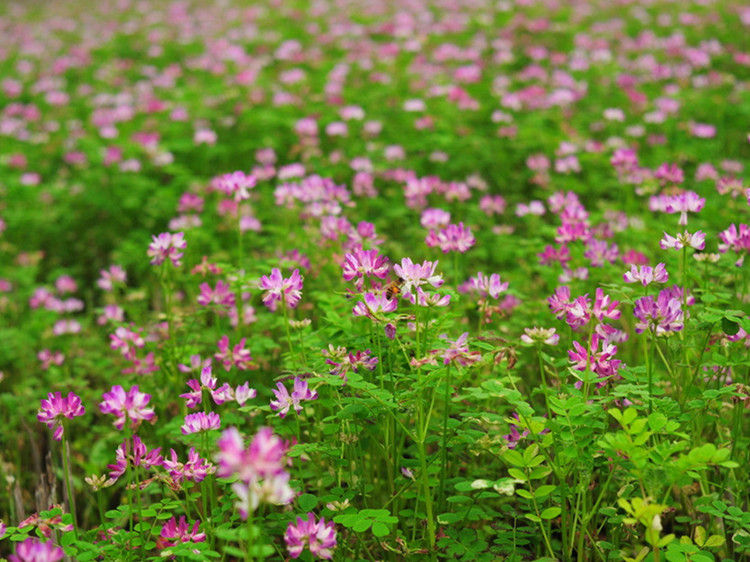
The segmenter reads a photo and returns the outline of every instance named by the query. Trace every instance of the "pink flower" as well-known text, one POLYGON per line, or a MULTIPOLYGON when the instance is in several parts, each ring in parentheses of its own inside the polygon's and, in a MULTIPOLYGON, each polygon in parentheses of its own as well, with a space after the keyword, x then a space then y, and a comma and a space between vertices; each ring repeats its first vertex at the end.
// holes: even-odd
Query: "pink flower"
POLYGON ((348 281, 358 278, 363 278, 370 275, 383 279, 387 276, 389 269, 388 258, 378 254, 377 250, 368 250, 358 249, 346 254, 342 265, 343 271, 343 278, 348 281))
POLYGON ((703 250, 705 247, 705 233, 698 231, 692 234, 686 231, 680 235, 679 233, 674 237, 671 236, 664 232, 664 237, 660 242, 660 247, 663 249, 671 249, 679 250, 687 246, 691 247, 698 250, 703 250))
POLYGON ((481 352, 477 351, 470 351, 468 345, 468 332, 464 332, 458 339, 454 341, 442 336, 450 346, 443 350, 435 350, 430 352, 434 354, 442 355, 444 364, 447 365, 452 362, 461 366, 466 366, 475 363, 481 359, 481 352))
POLYGON ((23 541, 16 544, 15 549, 15 554, 8 556, 8 562, 57 562, 63 559, 64 555, 63 549, 58 546, 54 545, 51 541, 43 542, 36 538, 28 538, 23 541))
POLYGON ((217 344, 219 351, 214 357, 223 364, 226 371, 229 371, 233 366, 240 370, 247 370, 251 368, 252 357, 250 350, 245 348, 246 338, 242 338, 239 343, 234 346, 230 352, 229 347, 229 337, 224 334, 217 344))
POLYGON ((393 268, 395 273, 404 281, 401 289, 406 297, 414 288, 429 284, 435 288, 439 288, 443 283, 442 275, 434 274, 439 261, 432 262, 428 261, 424 261, 421 265, 413 263, 410 258, 403 258, 400 264, 395 264, 393 268))
POLYGON ((67 293, 73 293, 77 291, 77 285, 74 279, 67 275, 63 275, 58 278, 55 283, 55 286, 59 294, 63 295, 67 293))
MULTIPOLYGON (((204 542, 206 539, 206 534, 199 531, 200 520, 196 520, 191 527, 186 521, 185 516, 180 516, 178 524, 173 516, 165 523, 160 532, 160 538, 157 542, 157 547, 163 549, 171 546, 175 546, 179 543, 194 542, 204 542)), ((195 553, 200 552, 196 550, 195 553)))
POLYGON ((215 289, 212 289, 208 283, 202 283, 199 288, 200 294, 197 299, 198 303, 203 306, 209 306, 213 304, 217 306, 217 312, 221 315, 226 314, 228 310, 235 306, 235 295, 231 290, 230 285, 218 279, 215 289))
POLYGON ((244 482, 249 482, 260 478, 264 478, 283 471, 286 464, 283 459, 287 449, 280 437, 273 434, 273 429, 266 427, 261 428, 254 437, 249 447, 245 448, 243 440, 238 430, 233 426, 222 432, 220 439, 216 442, 220 452, 215 456, 218 463, 217 475, 222 478, 229 478, 234 475, 244 482))
POLYGON ((184 233, 181 232, 174 234, 164 232, 156 236, 152 236, 153 240, 148 249, 147 254, 151 259, 151 265, 161 265, 166 259, 170 259, 173 265, 177 267, 181 265, 180 259, 184 256, 180 250, 184 250, 187 245, 184 239, 184 233))
POLYGON ((520 336, 522 342, 528 345, 540 344, 551 345, 557 345, 560 339, 559 334, 556 334, 556 329, 554 328, 547 329, 535 327, 533 328, 524 328, 524 334, 520 336))
POLYGON ((294 384, 294 388, 291 396, 282 382, 277 382, 277 389, 271 389, 276 399, 270 402, 271 409, 279 412, 279 416, 283 418, 288 412, 292 405, 297 413, 301 412, 303 408, 299 403, 304 400, 315 400, 319 397, 317 391, 311 391, 306 380, 295 377, 294 384))
POLYGON ((290 556, 294 559, 299 558, 306 545, 313 556, 325 559, 332 559, 334 550, 337 544, 335 526, 333 521, 326 523, 324 517, 316 522, 314 513, 308 513, 306 520, 298 516, 296 523, 289 523, 284 537, 290 556))
POLYGON ((425 241, 428 247, 439 246, 444 253, 455 251, 464 253, 476 244, 476 240, 470 229, 461 222, 458 225, 450 224, 440 231, 430 231, 430 234, 426 237, 425 241))
POLYGON ((232 427, 224 431, 217 443, 220 452, 215 457, 219 464, 217 473, 219 477, 228 478, 235 475, 240 479, 231 486, 240 500, 235 504, 242 516, 246 518, 249 512, 255 510, 260 502, 282 505, 290 503, 296 495, 289 485, 289 475, 285 470, 284 456, 286 452, 286 447, 281 439, 273 434, 270 428, 261 428, 255 436, 249 447, 245 448, 242 438, 236 428, 232 427))
POLYGON ((637 333, 642 333, 647 330, 652 330, 657 335, 662 335, 668 332, 674 332, 682 330, 684 325, 684 313, 681 300, 677 298, 668 290, 662 290, 656 300, 651 295, 635 300, 634 315, 638 320, 635 327, 637 333))
POLYGON ((53 438, 58 441, 62 439, 64 428, 63 424, 66 419, 71 419, 85 414, 85 409, 79 397, 71 391, 64 399, 60 392, 49 393, 47 399, 42 399, 37 417, 40 422, 46 424, 50 429, 54 429, 53 438))
POLYGON ((117 385, 112 387, 111 392, 103 394, 103 400, 99 405, 101 412, 105 414, 112 414, 116 416, 114 424, 120 431, 124 427, 126 420, 130 420, 132 428, 136 428, 144 420, 149 421, 153 420, 155 415, 153 408, 146 408, 151 397, 149 394, 141 393, 137 385, 132 387, 129 391, 125 392, 122 386, 117 385))
POLYGON ((147 469, 157 466, 161 466, 164 458, 160 455, 161 447, 149 451, 138 435, 134 435, 130 441, 124 440, 118 447, 116 451, 116 462, 106 466, 110 469, 109 478, 114 482, 127 471, 128 465, 136 467, 142 466, 147 469))
POLYGON ((254 389, 249 388, 249 382, 246 382, 241 385, 236 387, 234 395, 236 401, 240 407, 244 406, 245 402, 256 397, 258 392, 254 389))
POLYGON ((41 363, 41 370, 48 370, 52 364, 59 366, 63 364, 65 359, 64 355, 59 351, 55 351, 53 352, 47 349, 45 349, 37 353, 38 358, 41 363))
POLYGON ((257 180, 254 175, 247 175, 241 171, 238 171, 215 178, 212 184, 216 190, 234 198, 237 202, 246 200, 250 198, 249 190, 256 186, 257 180))
POLYGON ((298 269, 295 269, 289 278, 284 279, 281 274, 279 268, 273 268, 270 276, 261 276, 260 289, 266 291, 262 297, 263 302, 270 310, 275 311, 277 306, 277 301, 282 301, 288 308, 295 308, 301 298, 301 293, 303 286, 303 281, 298 269))
POLYGON ((488 277, 482 272, 478 272, 476 276, 471 278, 457 288, 460 293, 477 292, 481 297, 485 297, 489 296, 494 299, 498 299, 501 293, 507 290, 509 286, 508 282, 502 283, 499 273, 492 274, 488 277))
POLYGON ((645 287, 654 282, 659 283, 666 283, 669 277, 664 263, 660 263, 654 268, 647 266, 640 266, 632 265, 630 271, 626 272, 623 276, 626 283, 632 283, 639 282, 645 287))
POLYGON ((195 482, 202 482, 209 474, 213 474, 217 468, 211 463, 199 456, 199 455, 193 446, 188 453, 188 461, 184 463, 179 462, 175 450, 171 448, 169 458, 165 457, 162 464, 176 484, 179 484, 187 480, 195 482))
POLYGON ((421 215, 420 224, 425 228, 445 228, 450 222, 451 216, 449 212, 438 208, 430 208, 424 210, 421 215))
POLYGON ((181 430, 184 435, 208 431, 221 428, 221 421, 219 415, 213 412, 204 413, 203 411, 198 413, 190 414, 185 415, 185 423, 181 426, 181 430))
POLYGON ((126 273, 124 269, 118 265, 113 265, 107 270, 101 269, 100 272, 101 277, 97 281, 98 287, 105 291, 112 291, 117 284, 125 284, 126 280, 126 273))
POLYGON ((372 319, 385 313, 396 311, 398 301, 396 298, 388 299, 384 293, 377 294, 370 292, 363 294, 364 302, 360 301, 353 308, 353 316, 365 316, 372 319))

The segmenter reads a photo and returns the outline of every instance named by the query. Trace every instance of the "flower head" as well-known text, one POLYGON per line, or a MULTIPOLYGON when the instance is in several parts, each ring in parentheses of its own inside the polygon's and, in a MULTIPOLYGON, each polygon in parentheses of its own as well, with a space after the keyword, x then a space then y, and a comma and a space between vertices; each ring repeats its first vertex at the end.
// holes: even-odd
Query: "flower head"
POLYGON ((63 423, 65 419, 71 419, 85 414, 85 409, 79 397, 71 391, 64 399, 60 392, 49 393, 47 399, 42 399, 37 417, 40 422, 46 424, 50 429, 54 429, 53 439, 61 441, 64 432, 63 423))
POLYGON ((665 283, 668 281, 669 277, 664 263, 659 263, 656 267, 644 266, 639 267, 635 265, 631 265, 631 269, 623 275, 623 277, 626 283, 632 283, 639 282, 645 287, 654 282, 657 283, 665 283))
POLYGON ((307 513, 307 520, 299 516, 295 522, 289 524, 284 537, 290 556, 295 559, 299 557, 307 545, 312 555, 323 559, 332 559, 333 551, 337 544, 335 526, 333 521, 326 523, 324 517, 317 522, 314 513, 307 513))
POLYGON ((221 421, 219 415, 214 412, 198 412, 200 413, 188 414, 185 417, 185 423, 181 426, 181 430, 184 435, 218 429, 221 427, 221 421))
POLYGON ((184 254, 179 250, 184 250, 187 244, 184 238, 184 233, 181 232, 173 234, 166 232, 152 237, 153 240, 148 249, 147 254, 151 259, 151 265, 161 265, 166 259, 170 259, 173 265, 177 267, 181 265, 180 260, 184 254))
POLYGON ((15 554, 8 556, 9 562, 56 562, 63 559, 64 555, 63 549, 51 542, 43 542, 36 538, 28 538, 23 541, 16 544, 15 550, 15 554))
POLYGON ((670 249, 680 250, 684 247, 691 247, 698 250, 703 250, 705 247, 705 233, 698 231, 692 234, 687 231, 681 234, 679 233, 674 237, 664 232, 664 237, 660 242, 660 247, 663 249, 670 249))
POLYGON ((260 289, 266 291, 262 298, 263 302, 270 310, 275 311, 277 306, 277 301, 283 301, 287 307, 292 308, 296 307, 301 297, 301 293, 303 286, 303 280, 299 273, 299 269, 295 269, 289 278, 283 278, 278 268, 273 268, 270 276, 261 276, 260 289))
POLYGON ((429 284, 435 288, 441 287, 444 282, 442 276, 434 273, 439 262, 424 261, 422 264, 414 264, 410 258, 403 258, 400 264, 394 264, 394 271, 404 282, 401 288, 404 295, 407 296, 411 293, 412 289, 427 284, 429 284))
POLYGON ((191 527, 187 522, 184 515, 179 517, 179 522, 175 521, 175 517, 170 518, 163 526, 160 532, 160 538, 157 544, 160 548, 164 548, 174 546, 179 543, 192 542, 204 542, 206 539, 206 534, 199 531, 200 520, 196 520, 191 527))
POLYGON ((120 384, 112 387, 111 391, 103 394, 103 400, 99 405, 101 412, 105 414, 112 414, 116 416, 114 424, 120 431, 124 427, 126 420, 130 420, 131 424, 135 429, 143 420, 149 421, 153 420, 155 414, 153 409, 146 407, 151 397, 151 395, 140 392, 138 386, 133 386, 127 393, 120 384))
POLYGON ((279 412, 279 416, 283 418, 288 412, 292 405, 297 413, 302 411, 301 401, 306 400, 314 400, 318 398, 317 391, 311 391, 306 380, 295 377, 294 384, 294 390, 290 395, 283 383, 277 382, 277 389, 271 389, 277 400, 272 400, 270 404, 272 410, 279 412))

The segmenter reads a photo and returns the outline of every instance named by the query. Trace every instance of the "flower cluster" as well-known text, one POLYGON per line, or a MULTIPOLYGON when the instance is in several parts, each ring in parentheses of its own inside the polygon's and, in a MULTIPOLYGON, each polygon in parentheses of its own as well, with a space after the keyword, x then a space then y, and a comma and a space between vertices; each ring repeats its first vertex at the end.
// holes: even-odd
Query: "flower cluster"
POLYGON ((192 391, 180 395, 180 398, 184 398, 188 408, 194 408, 202 403, 204 390, 209 393, 214 402, 218 405, 235 400, 242 407, 246 401, 255 397, 257 393, 255 389, 248 388, 250 383, 246 382, 234 389, 226 382, 217 388, 218 383, 217 378, 213 376, 210 360, 201 369, 200 380, 196 379, 190 379, 186 383, 192 391))
POLYGON ((295 377, 293 385, 293 391, 290 396, 288 391, 282 382, 277 382, 277 389, 272 389, 275 399, 270 402, 270 406, 273 411, 278 411, 278 415, 283 418, 288 413, 290 408, 294 407, 296 413, 300 413, 303 409, 301 403, 304 400, 315 400, 319 397, 317 391, 311 391, 306 380, 295 377))
POLYGON ((116 385, 112 387, 111 391, 103 394, 103 400, 99 405, 100 411, 105 414, 112 414, 116 416, 114 424, 116 428, 122 430, 128 419, 133 429, 138 427, 142 421, 153 421, 155 416, 153 408, 147 407, 151 397, 150 395, 140 392, 138 385, 134 386, 126 392, 121 385, 116 385))
POLYGON ((235 427, 231 427, 223 432, 217 443, 219 450, 216 456, 218 464, 217 475, 222 478, 236 477, 237 481, 232 485, 232 489, 239 498, 236 506, 244 518, 262 502, 277 505, 289 504, 297 495, 289 485, 290 474, 285 470, 286 463, 285 459, 286 447, 280 438, 274 435, 272 429, 264 427, 259 430, 248 447, 244 446, 243 438, 235 427))
POLYGON ((151 265, 161 265, 165 260, 169 259, 176 268, 181 265, 181 259, 183 255, 182 251, 188 246, 184 238, 184 233, 180 232, 174 234, 166 232, 152 236, 153 242, 148 246, 147 254, 151 259, 151 265))
POLYGON ((463 223, 457 224, 449 224, 444 228, 438 231, 431 230, 425 240, 428 247, 439 247, 445 253, 456 251, 464 253, 476 244, 476 240, 469 227, 465 227, 463 223))
POLYGON ((681 300, 670 290, 662 290, 656 299, 650 295, 636 300, 634 310, 634 315, 638 320, 635 327, 637 333, 641 333, 652 330, 655 335, 663 335, 669 332, 674 332, 682 330, 684 323, 684 313, 681 300))
POLYGON ((303 280, 299 273, 298 269, 294 270, 289 278, 283 278, 278 268, 273 268, 270 276, 262 276, 259 287, 265 292, 262 298, 263 302, 271 311, 275 311, 277 307, 277 303, 281 301, 289 308, 295 308, 301 298, 301 293, 303 286, 303 280))
POLYGON ((337 544, 335 526, 332 521, 327 523, 323 517, 317 522, 314 513, 307 513, 307 519, 298 516, 296 522, 289 524, 284 536, 288 552, 293 559, 299 558, 306 545, 312 555, 324 559, 332 559, 334 550, 337 544))
POLYGON ((54 429, 53 438, 58 441, 61 441, 64 431, 64 423, 65 419, 69 420, 85 414, 85 409, 79 397, 71 391, 67 396, 63 398, 60 392, 49 393, 47 399, 42 399, 37 417, 40 422, 46 424, 50 429, 54 429))

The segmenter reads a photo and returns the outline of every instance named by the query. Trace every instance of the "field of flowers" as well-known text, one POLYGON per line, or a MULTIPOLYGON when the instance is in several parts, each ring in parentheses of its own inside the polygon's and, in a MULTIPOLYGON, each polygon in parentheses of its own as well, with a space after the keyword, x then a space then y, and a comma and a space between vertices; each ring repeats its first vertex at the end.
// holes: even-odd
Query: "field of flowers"
POLYGON ((679 561, 750 560, 750 282, 744 261, 750 246, 747 169, 750 144, 750 6, 738 0, 346 0, 33 2, 16 0, 0 5, 0 557, 12 562, 188 560, 679 561))

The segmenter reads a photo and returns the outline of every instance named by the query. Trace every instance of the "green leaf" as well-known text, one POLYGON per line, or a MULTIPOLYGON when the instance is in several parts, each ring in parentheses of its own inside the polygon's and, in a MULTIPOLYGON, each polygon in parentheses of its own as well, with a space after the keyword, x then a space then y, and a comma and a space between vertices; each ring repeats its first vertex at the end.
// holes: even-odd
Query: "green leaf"
POLYGON ((541 498, 545 497, 551 493, 555 490, 557 486, 553 485, 543 485, 535 490, 534 496, 537 498, 541 498))
POLYGON ((302 511, 307 512, 312 511, 318 503, 318 498, 311 494, 304 494, 298 497, 298 504, 302 511))
POLYGON ((352 530, 359 533, 367 531, 373 523, 370 519, 363 518, 356 521, 352 527, 352 530))
POLYGON ((740 327, 738 323, 726 317, 722 318, 722 328, 723 332, 727 335, 732 336, 736 335, 739 331, 740 327))
POLYGON ((508 472, 510 476, 524 482, 526 482, 528 479, 525 473, 522 471, 516 468, 509 468, 508 472))
POLYGON ((526 515, 525 513, 525 517, 531 521, 538 523, 542 522, 541 518, 534 514, 527 513, 526 515))
POLYGON ((559 516, 561 512, 561 508, 556 506, 545 509, 541 514, 541 518, 549 520, 559 516))
POLYGON ((377 537, 382 537, 387 535, 391 532, 387 524, 377 521, 372 524, 372 533, 377 537))

